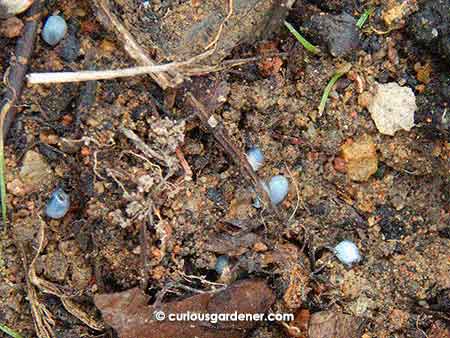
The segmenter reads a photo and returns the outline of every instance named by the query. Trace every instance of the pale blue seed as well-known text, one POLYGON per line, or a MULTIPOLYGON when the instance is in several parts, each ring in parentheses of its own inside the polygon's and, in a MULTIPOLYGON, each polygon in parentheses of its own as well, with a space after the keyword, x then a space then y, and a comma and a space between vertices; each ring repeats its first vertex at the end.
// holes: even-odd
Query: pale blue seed
POLYGON ((284 200, 288 193, 289 189, 289 183, 286 177, 285 177, 281 175, 277 175, 277 176, 272 177, 268 184, 268 193, 272 203, 276 205, 280 203, 284 200))
POLYGON ((217 259, 215 267, 215 271, 220 275, 222 275, 225 270, 229 269, 229 260, 228 256, 222 255, 224 256, 219 256, 217 259))
POLYGON ((58 16, 50 16, 46 21, 42 31, 42 37, 47 44, 54 46, 60 42, 63 39, 67 32, 67 23, 62 17, 58 16))
POLYGON ((257 147, 252 147, 254 148, 249 149, 247 153, 247 158, 250 164, 255 172, 259 170, 262 166, 264 161, 264 155, 261 150, 257 147))
POLYGON ((45 212, 48 217, 55 219, 59 219, 65 216, 68 211, 70 207, 70 198, 68 194, 63 190, 59 188, 52 193, 48 202, 46 208, 45 212))
POLYGON ((342 263, 350 267, 354 264, 360 262, 362 258, 358 248, 352 241, 346 240, 344 240, 337 244, 334 249, 334 252, 336 256, 339 260, 342 263))

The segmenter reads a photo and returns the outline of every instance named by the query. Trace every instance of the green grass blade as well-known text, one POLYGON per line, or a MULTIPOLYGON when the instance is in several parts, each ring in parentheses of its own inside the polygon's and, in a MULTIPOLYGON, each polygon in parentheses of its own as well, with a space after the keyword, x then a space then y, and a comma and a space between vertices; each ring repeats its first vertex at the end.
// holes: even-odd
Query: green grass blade
POLYGON ((320 49, 313 45, 302 36, 291 24, 286 21, 284 21, 285 26, 288 28, 288 29, 302 45, 304 47, 310 52, 314 54, 318 54, 320 53, 320 49))
POLYGON ((6 226, 7 222, 7 196, 6 192, 5 175, 4 151, 4 148, 3 133, 0 133, 0 194, 1 208, 2 218, 4 226, 6 226))
POLYGON ((347 64, 337 70, 336 71, 328 83, 324 91, 318 108, 319 112, 319 116, 321 116, 325 108, 327 100, 332 89, 338 80, 351 69, 351 64, 347 64))
POLYGON ((0 324, 0 331, 1 331, 10 336, 14 338, 23 338, 20 334, 6 326, 7 325, 0 324))
POLYGON ((356 24, 356 25, 360 30, 366 22, 370 15, 374 12, 374 8, 373 7, 365 10, 364 12, 358 20, 356 24))

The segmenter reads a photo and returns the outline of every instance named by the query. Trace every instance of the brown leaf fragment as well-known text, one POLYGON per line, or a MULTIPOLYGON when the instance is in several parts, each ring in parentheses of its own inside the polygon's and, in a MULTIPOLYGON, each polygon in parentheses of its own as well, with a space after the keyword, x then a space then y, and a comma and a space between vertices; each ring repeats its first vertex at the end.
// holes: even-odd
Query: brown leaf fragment
POLYGON ((94 299, 96 305, 102 313, 104 320, 118 332, 120 338, 244 338, 247 331, 257 325, 258 321, 172 321, 168 320, 170 314, 183 314, 187 313, 208 314, 220 314, 229 313, 246 314, 265 313, 274 302, 275 296, 263 280, 254 279, 237 282, 221 292, 199 294, 180 301, 165 303, 157 307, 148 305, 149 298, 138 288, 131 289, 120 293, 97 295, 94 299), (161 310, 165 315, 165 320, 157 321, 154 314, 161 310))
POLYGON ((357 338, 361 337, 365 322, 363 318, 330 311, 323 311, 312 314, 309 326, 309 336, 316 338, 357 338))
POLYGON ((235 236, 221 234, 211 238, 205 245, 205 249, 219 254, 226 254, 230 256, 238 256, 245 252, 249 248, 253 246, 259 239, 257 235, 253 233, 249 233, 235 236))

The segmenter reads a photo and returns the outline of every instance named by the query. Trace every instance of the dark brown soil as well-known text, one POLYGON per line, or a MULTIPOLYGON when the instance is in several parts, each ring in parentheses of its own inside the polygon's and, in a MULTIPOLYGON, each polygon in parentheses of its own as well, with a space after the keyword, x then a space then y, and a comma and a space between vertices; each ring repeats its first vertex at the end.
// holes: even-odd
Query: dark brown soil
MULTIPOLYGON (((95 295, 142 287, 153 304, 162 290, 170 289, 164 300, 178 300, 192 295, 191 289, 211 290, 211 283, 226 283, 255 277, 264 279, 276 295, 273 312, 326 311, 364 318, 364 337, 445 337, 449 321, 450 258, 450 213, 449 62, 440 51, 418 43, 405 10, 389 27, 384 19, 386 11, 396 6, 397 1, 296 1, 287 18, 296 28, 309 27, 312 15, 336 15, 345 10, 356 19, 372 4, 377 9, 360 31, 360 44, 340 60, 330 55, 326 43, 305 28, 305 36, 323 50, 319 56, 308 53, 282 25, 269 39, 248 40, 233 49, 223 46, 229 60, 271 54, 271 57, 187 80, 178 91, 163 91, 147 76, 83 84, 36 85, 25 88, 15 123, 7 141, 6 154, 9 223, 0 236, 0 322, 28 337, 36 337, 25 275, 40 245, 39 230, 45 227, 43 247, 35 263, 36 275, 58 286, 92 322, 101 323, 101 317, 92 300, 95 295), (227 130, 231 141, 244 151, 257 144, 267 159, 258 174, 263 180, 282 173, 291 181, 288 197, 275 210, 254 208, 255 189, 190 111, 182 96, 189 88, 215 111, 215 115, 227 130), (399 131, 392 137, 379 133, 363 101, 374 82, 394 82, 411 87, 417 97, 416 126, 410 131, 399 131), (341 153, 342 145, 357 143, 367 139, 376 150, 370 160, 377 162, 377 171, 363 182, 351 180, 341 153), (72 199, 71 211, 61 220, 49 220, 44 213, 46 202, 54 188, 62 186, 72 199), (344 238, 356 242, 363 256, 362 263, 346 269, 328 250, 344 238), (34 185, 26 183, 20 174, 29 150, 39 153, 50 171, 34 185), (324 113, 320 117, 318 108, 323 91, 336 69, 346 62, 353 66, 332 90, 324 113), (121 128, 132 131, 165 160, 152 158, 133 143, 121 128), (229 255, 230 268, 221 276, 214 270, 218 256, 229 255)), ((115 36, 97 21, 88 1, 46 1, 46 15, 59 10, 69 24, 70 41, 52 48, 38 38, 31 68, 33 72, 92 69, 117 69, 134 65, 115 36), (89 55, 92 49, 96 50, 94 62, 89 55)), ((54 332, 57 337, 115 337, 113 329, 93 330, 85 316, 70 314, 59 296, 37 287, 38 302, 46 306, 55 320, 54 332)), ((288 337, 282 324, 261 324, 248 337, 288 337)), ((0 36, 0 74, 3 78, 16 41, 0 36)), ((180 40, 175 40, 157 58, 177 59, 180 40)), ((188 6, 191 1, 156 1, 165 14, 165 6, 188 6)), ((418 14, 424 4, 406 0, 418 14)), ((162 44, 165 34, 157 34, 158 42, 162 44)), ((363 170, 367 161, 358 164, 363 170)))

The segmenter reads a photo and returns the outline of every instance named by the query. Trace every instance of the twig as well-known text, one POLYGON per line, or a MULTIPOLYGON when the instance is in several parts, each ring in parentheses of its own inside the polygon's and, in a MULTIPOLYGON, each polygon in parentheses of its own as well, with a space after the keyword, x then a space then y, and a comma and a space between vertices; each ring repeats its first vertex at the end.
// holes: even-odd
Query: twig
POLYGON ((245 177, 247 177, 253 185, 258 193, 263 197, 263 202, 275 209, 275 207, 270 203, 270 199, 267 192, 258 176, 257 176, 247 159, 246 155, 233 144, 230 141, 226 131, 214 117, 207 112, 205 107, 189 92, 187 94, 187 99, 189 103, 193 108, 196 114, 202 123, 209 131, 213 135, 215 139, 232 160, 238 165, 245 177))
POLYGON ((1 210, 3 225, 6 226, 7 220, 7 199, 5 177, 4 150, 4 144, 10 127, 15 118, 16 112, 16 105, 22 92, 24 81, 24 77, 27 70, 30 57, 33 50, 36 34, 38 22, 40 18, 41 6, 41 1, 37 0, 29 9, 25 18, 26 23, 24 28, 24 32, 22 36, 17 42, 15 55, 12 59, 10 67, 6 71, 4 77, 4 82, 6 86, 6 93, 0 105, 0 188, 1 210))
MULTIPOLYGON (((38 322, 44 320, 44 322, 38 325, 47 329, 51 334, 49 335, 37 335, 41 338, 53 337, 52 332, 52 328, 55 324, 50 313, 43 304, 36 303, 37 300, 36 287, 42 292, 59 297, 65 309, 70 313, 92 329, 99 330, 105 329, 103 323, 97 320, 81 309, 81 307, 71 299, 76 294, 72 291, 68 292, 66 287, 59 286, 38 276, 36 272, 36 262, 45 247, 45 222, 40 218, 39 239, 39 247, 29 267, 27 275, 27 280, 36 300, 34 303, 30 300, 33 312, 38 311, 39 316, 34 319, 38 322), (48 322, 49 318, 51 321, 48 322)), ((25 252, 23 249, 23 256, 25 257, 25 252)), ((21 247, 23 248, 23 243, 21 243, 21 247)), ((26 264, 25 259, 23 264, 26 264)))
POLYGON ((181 165, 184 170, 184 175, 186 180, 192 180, 193 173, 183 153, 180 148, 181 147, 177 147, 175 152, 178 159, 181 165))
MULTIPOLYGON (((76 109, 75 126, 75 134, 77 138, 81 137, 81 132, 80 128, 81 122, 81 116, 87 113, 95 101, 96 92, 97 86, 97 81, 88 81, 85 85, 80 94, 80 98, 77 111, 76 109)), ((92 69, 94 68, 95 60, 95 50, 91 49, 93 50, 88 51, 87 56, 87 68, 92 69)))
POLYGON ((124 77, 129 77, 141 75, 162 73, 179 68, 188 63, 186 62, 175 62, 159 65, 144 66, 127 68, 115 70, 89 71, 67 72, 34 73, 28 74, 27 76, 27 81, 31 84, 67 83, 68 82, 77 82, 112 79, 124 77))
POLYGON ((24 243, 21 241, 17 241, 21 254, 26 277, 27 291, 29 301, 36 333, 39 338, 54 338, 55 336, 53 329, 55 322, 51 313, 44 304, 41 304, 38 299, 36 287, 33 284, 32 279, 35 273, 35 269, 34 265, 37 259, 44 247, 45 239, 45 223, 40 220, 40 223, 38 235, 38 241, 39 243, 37 251, 30 265, 28 267, 28 261, 24 243))
MULTIPOLYGON (((109 4, 109 0, 93 0, 98 10, 98 16, 105 26, 111 26, 117 34, 118 39, 122 41, 124 48, 131 57, 141 65, 146 66, 155 66, 156 64, 139 45, 137 42, 120 21, 112 12, 109 4)), ((176 71, 176 69, 167 70, 167 73, 150 73, 150 75, 161 88, 164 89, 177 86, 183 82, 183 78, 181 74, 176 71)))
POLYGON ((11 125, 15 118, 16 112, 16 104, 21 95, 24 83, 24 79, 34 47, 37 30, 41 15, 42 0, 36 0, 28 10, 24 19, 25 23, 23 34, 21 38, 17 41, 15 55, 8 69, 5 74, 4 80, 6 87, 6 93, 0 105, 0 115, 1 127, 3 131, 2 139, 6 139, 7 134, 11 125))
POLYGON ((221 35, 224 27, 227 22, 233 14, 233 6, 234 8, 233 0, 229 0, 229 8, 228 13, 226 17, 222 22, 217 33, 215 37, 205 48, 205 50, 207 50, 211 48, 212 46, 216 46, 217 43, 220 38, 221 35))
MULTIPOLYGON (((180 62, 175 62, 159 65, 133 67, 115 70, 84 71, 70 72, 31 73, 26 76, 28 83, 33 84, 65 83, 70 82, 78 82, 100 80, 105 80, 126 77, 162 73, 175 69, 182 71, 185 75, 190 76, 201 75, 209 73, 221 71, 227 68, 236 67, 248 63, 257 61, 261 59, 273 56, 286 56, 288 53, 277 53, 261 56, 232 60, 226 60, 221 64, 214 66, 196 66, 192 64, 212 54, 214 50, 210 50, 186 61, 180 62)), ((161 109, 162 105, 155 99, 155 103, 161 109)), ((170 113, 166 110, 162 111, 170 117, 170 113)))
POLYGON ((292 220, 296 213, 299 207, 300 201, 300 194, 298 186, 298 184, 291 171, 287 165, 286 168, 293 182, 296 192, 297 198, 296 205, 291 215, 288 220, 288 224, 292 220))
POLYGON ((119 129, 122 134, 123 134, 135 144, 135 146, 147 156, 155 159, 162 164, 167 165, 167 162, 163 155, 161 155, 152 149, 136 135, 133 131, 129 129, 124 127, 120 127, 119 129))

